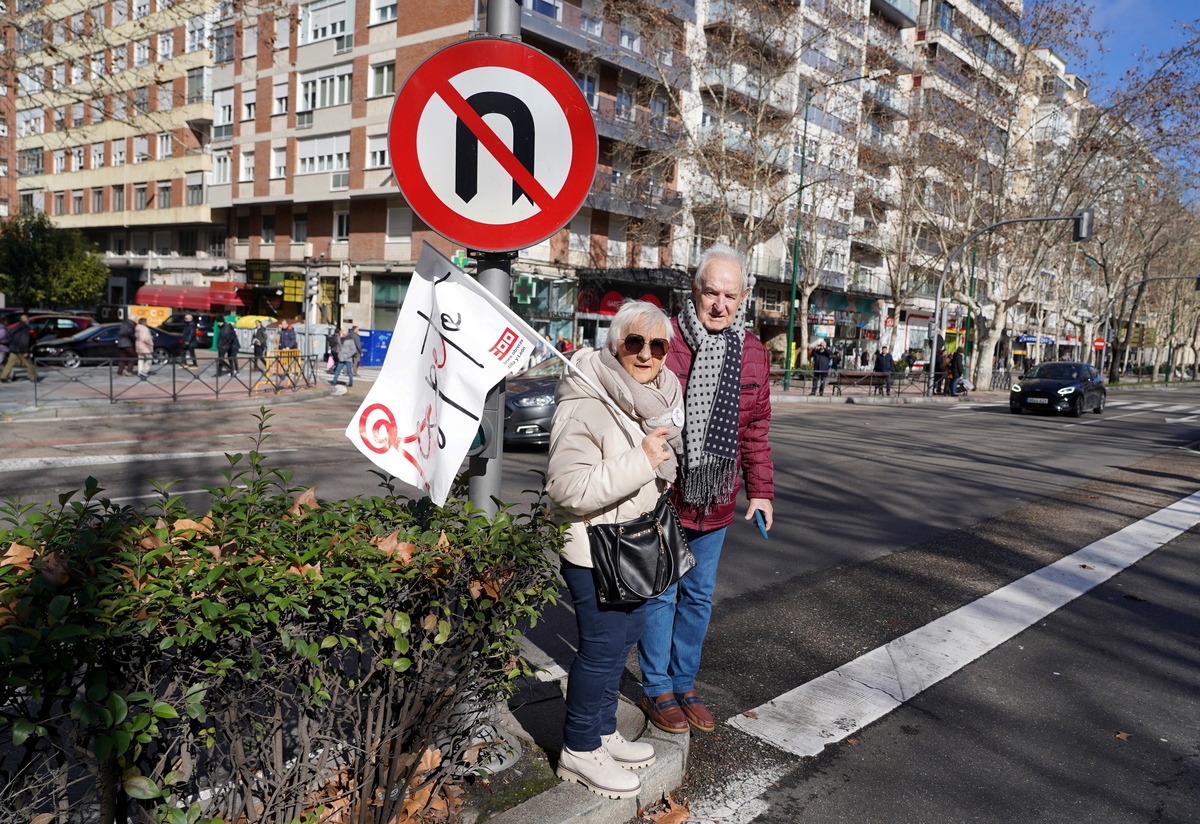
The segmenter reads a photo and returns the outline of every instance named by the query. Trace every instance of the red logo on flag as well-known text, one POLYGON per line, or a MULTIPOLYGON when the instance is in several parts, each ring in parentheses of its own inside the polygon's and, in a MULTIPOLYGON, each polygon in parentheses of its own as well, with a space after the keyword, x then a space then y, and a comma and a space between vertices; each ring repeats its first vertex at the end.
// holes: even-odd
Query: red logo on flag
POLYGON ((498 340, 489 350, 498 360, 503 361, 512 351, 519 339, 519 335, 510 328, 506 328, 498 340))

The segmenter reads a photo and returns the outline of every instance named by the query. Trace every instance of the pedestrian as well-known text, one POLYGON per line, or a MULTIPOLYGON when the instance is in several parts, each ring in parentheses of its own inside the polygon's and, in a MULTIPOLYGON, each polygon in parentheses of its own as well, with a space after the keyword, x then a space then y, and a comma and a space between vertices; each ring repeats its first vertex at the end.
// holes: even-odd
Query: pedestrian
POLYGON ((9 350, 10 335, 7 324, 0 319, 0 368, 3 368, 7 359, 9 350))
POLYGON ((902 361, 905 365, 906 371, 914 368, 917 358, 911 349, 906 352, 902 358, 902 361))
POLYGON ((819 340, 811 354, 811 360, 814 372, 812 389, 810 395, 818 394, 823 396, 826 382, 832 361, 830 353, 823 340, 819 340))
POLYGON ((280 321, 278 344, 279 350, 295 350, 298 348, 296 334, 295 330, 287 320, 280 321))
POLYGON ((673 322, 675 335, 665 366, 679 378, 685 397, 684 449, 680 461, 681 480, 671 493, 697 564, 674 586, 646 604, 646 626, 639 644, 639 662, 643 679, 642 707, 653 724, 666 732, 687 733, 689 725, 710 732, 716 723, 694 688, 711 612, 719 557, 728 526, 735 517, 737 494, 744 477, 749 504, 744 519, 751 520, 760 514, 767 531, 773 526, 773 467, 768 437, 771 413, 768 353, 758 337, 745 330, 745 300, 750 290, 746 280, 744 255, 728 245, 716 244, 702 255, 689 297, 673 322))
POLYGON ((943 394, 946 368, 946 352, 939 346, 931 363, 931 368, 933 371, 933 394, 943 394))
POLYGON ((876 354, 873 371, 876 373, 884 373, 885 379, 886 395, 890 396, 895 365, 893 357, 889 352, 888 347, 882 346, 876 354))
POLYGON ((28 315, 22 314, 15 325, 10 329, 6 329, 7 338, 6 347, 7 355, 4 360, 4 364, 0 372, 0 381, 13 382, 12 372, 18 364, 25 368, 28 378, 32 383, 38 380, 35 364, 30 356, 32 339, 28 315))
POLYGON ((223 370, 234 376, 238 376, 237 357, 240 346, 233 324, 226 320, 222 322, 217 340, 217 351, 218 355, 217 370, 217 377, 221 376, 223 370))
POLYGON ((122 321, 118 331, 117 346, 121 355, 118 361, 117 376, 134 373, 134 365, 136 358, 135 340, 136 332, 136 323, 132 317, 127 316, 122 321))
POLYGON ((684 411, 679 379, 662 364, 678 337, 664 311, 649 302, 629 301, 613 317, 606 349, 580 349, 558 382, 546 479, 546 494, 556 506, 556 518, 568 525, 560 571, 571 595, 578 631, 578 648, 567 682, 563 745, 556 774, 610 799, 634 797, 642 784, 630 771, 653 765, 656 753, 650 743, 626 741, 615 726, 621 676, 630 650, 642 634, 649 601, 631 605, 599 604, 587 531, 587 523, 618 523, 651 511, 676 477, 684 411), (596 392, 601 389, 625 414, 616 412, 596 392))
POLYGON ((956 397, 959 393, 959 386, 964 374, 964 362, 961 348, 957 348, 949 358, 948 371, 950 378, 949 394, 956 397))
POLYGON ((261 320, 255 320, 255 329, 252 336, 252 345, 253 359, 251 371, 257 368, 264 374, 266 373, 266 359, 265 357, 268 345, 267 332, 261 320))
POLYGON ((181 341, 182 353, 181 359, 184 368, 195 369, 198 365, 195 353, 198 335, 198 325, 194 317, 189 313, 184 316, 184 324, 181 341))
POLYGON ((134 347, 137 358, 137 373, 139 378, 144 380, 148 377, 154 349, 153 337, 145 317, 140 317, 135 327, 134 347))
POLYGON ((336 363, 332 380, 329 381, 330 385, 337 385, 343 365, 346 369, 348 382, 347 386, 352 388, 354 376, 352 369, 352 360, 358 346, 357 335, 347 331, 340 338, 334 350, 336 363))
POLYGON ((338 353, 343 335, 343 330, 339 327, 333 327, 325 337, 325 351, 324 356, 327 367, 327 372, 333 373, 338 361, 338 353))
POLYGON ((866 369, 869 364, 869 356, 867 348, 865 347, 861 350, 859 360, 859 364, 862 369, 866 369))
POLYGON ((355 350, 352 359, 352 374, 358 377, 363 350, 359 330, 357 326, 351 326, 349 332, 350 338, 354 344, 355 350))

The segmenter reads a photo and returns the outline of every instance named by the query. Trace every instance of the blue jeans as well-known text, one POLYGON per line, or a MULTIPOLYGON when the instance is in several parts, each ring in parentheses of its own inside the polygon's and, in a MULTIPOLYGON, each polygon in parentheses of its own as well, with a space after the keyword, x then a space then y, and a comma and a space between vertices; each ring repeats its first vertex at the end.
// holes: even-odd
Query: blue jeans
POLYGON ((353 379, 352 364, 348 361, 338 361, 335 367, 331 383, 337 383, 338 379, 343 367, 345 367, 349 386, 353 386, 353 379))
POLYGON ((667 692, 680 694, 693 689, 700 662, 702 646, 708 629, 719 558, 727 528, 722 528, 704 532, 687 529, 686 533, 697 564, 679 582, 646 604, 646 625, 639 644, 639 663, 642 673, 644 693, 652 698, 667 692))
POLYGON ((602 736, 616 732, 616 713, 620 681, 629 652, 642 634, 646 615, 645 604, 630 606, 606 606, 598 603, 592 570, 563 561, 561 571, 573 601, 578 633, 578 650, 570 670, 566 698, 566 715, 563 738, 565 747, 577 752, 589 752, 600 748, 602 736))

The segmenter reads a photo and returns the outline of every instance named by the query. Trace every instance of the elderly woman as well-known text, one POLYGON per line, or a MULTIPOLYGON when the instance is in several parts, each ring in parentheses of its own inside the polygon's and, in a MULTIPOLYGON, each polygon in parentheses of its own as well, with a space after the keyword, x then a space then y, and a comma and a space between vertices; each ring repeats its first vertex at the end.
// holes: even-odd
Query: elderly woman
POLYGON ((628 771, 650 766, 656 757, 649 743, 626 741, 615 728, 619 683, 628 653, 641 635, 645 620, 644 605, 611 606, 598 603, 586 526, 590 523, 614 523, 631 519, 651 510, 676 476, 680 431, 683 421, 682 395, 676 375, 662 368, 673 332, 668 316, 649 302, 627 302, 613 318, 607 347, 601 350, 583 349, 572 359, 572 369, 561 378, 556 390, 557 406, 552 425, 546 492, 569 527, 561 571, 574 605, 580 642, 568 682, 563 748, 556 773, 563 779, 580 783, 597 794, 613 798, 633 797, 640 789, 640 779, 628 771))

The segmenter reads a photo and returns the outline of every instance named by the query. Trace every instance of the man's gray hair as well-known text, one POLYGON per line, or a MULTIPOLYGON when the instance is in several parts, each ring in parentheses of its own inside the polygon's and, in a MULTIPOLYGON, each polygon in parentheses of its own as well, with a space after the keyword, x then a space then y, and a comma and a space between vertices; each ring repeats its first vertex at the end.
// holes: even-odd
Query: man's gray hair
POLYGON ((704 285, 704 280, 709 263, 715 260, 722 260, 736 264, 742 277, 742 285, 739 292, 744 291, 749 284, 747 279, 745 254, 728 244, 718 243, 709 247, 701 256, 693 281, 693 286, 698 289, 702 289, 704 285))
POLYGON ((629 328, 639 325, 649 329, 660 325, 665 331, 663 335, 669 342, 673 336, 673 328, 669 317, 661 308, 650 302, 630 299, 625 301, 614 317, 610 327, 607 342, 608 348, 615 353, 617 349, 617 344, 624 339, 629 328))

